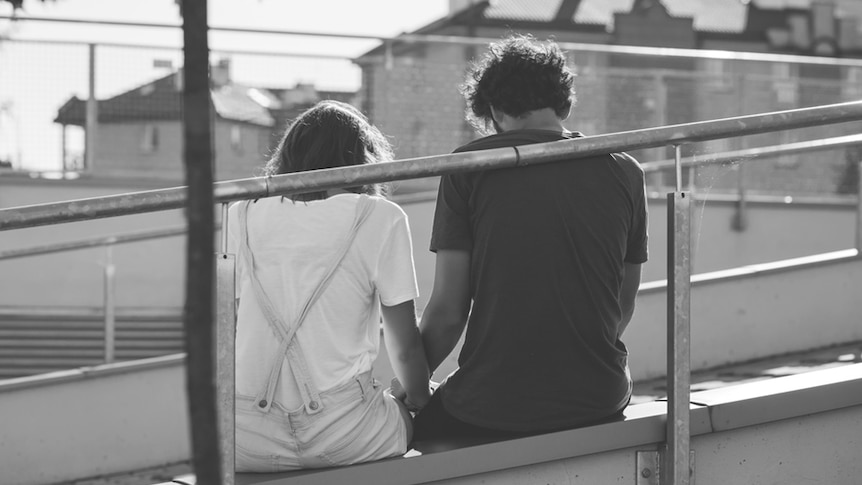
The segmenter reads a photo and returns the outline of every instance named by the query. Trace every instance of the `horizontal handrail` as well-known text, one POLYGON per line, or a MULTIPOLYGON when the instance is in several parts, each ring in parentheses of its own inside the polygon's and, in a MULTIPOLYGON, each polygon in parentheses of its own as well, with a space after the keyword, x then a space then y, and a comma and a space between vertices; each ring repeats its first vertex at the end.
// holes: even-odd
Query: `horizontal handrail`
MULTIPOLYGON (((103 320, 105 313, 104 307, 84 306, 20 306, 0 305, 0 319, 17 319, 30 320, 34 319, 63 321, 76 320, 103 320)), ((157 320, 182 321, 182 307, 152 307, 120 306, 115 308, 116 318, 125 321, 150 321, 157 320)))
POLYGON ((149 240, 177 236, 186 234, 188 230, 186 226, 177 226, 168 228, 120 234, 76 241, 57 243, 25 248, 0 251, 0 261, 10 259, 77 250, 149 240))
MULTIPOLYGON (((594 52, 648 56, 697 58, 727 60, 770 62, 857 67, 862 67, 862 59, 753 52, 745 52, 721 50, 633 46, 568 42, 557 42, 561 48, 575 52, 594 52)), ((222 26, 211 26, 209 30, 216 32, 317 37, 338 39, 379 41, 385 44, 404 43, 429 43, 459 45, 486 46, 499 38, 428 34, 402 34, 395 36, 383 36, 363 34, 335 33, 222 26)), ((145 28, 172 29, 181 28, 179 24, 116 21, 90 19, 79 19, 26 16, 8 16, 0 16, 0 20, 28 21, 145 28)))
MULTIPOLYGON (((777 145, 722 152, 711 155, 697 155, 681 158, 681 166, 701 166, 719 164, 740 159, 751 159, 761 157, 766 158, 789 154, 795 154, 847 147, 862 144, 862 134, 857 134, 777 145)), ((645 172, 657 172, 675 168, 675 161, 670 159, 650 162, 645 162, 640 165, 645 172)))
MULTIPOLYGON (((326 189, 463 172, 545 163, 611 152, 656 147, 844 122, 862 120, 862 101, 852 102, 643 129, 548 143, 408 159, 386 163, 346 167, 266 177, 258 177, 214 183, 214 201, 224 203, 237 200, 301 193, 326 189)), ((77 200, 9 208, 0 210, 0 231, 28 227, 183 208, 187 197, 186 186, 77 200)))
MULTIPOLYGON (((10 39, 2 38, 3 43, 35 44, 40 45, 55 45, 87 47, 91 45, 107 48, 153 50, 175 51, 179 52, 182 47, 166 45, 113 42, 77 41, 46 39, 10 39)), ((213 48, 209 51, 213 54, 226 55, 240 55, 297 58, 325 59, 329 60, 352 61, 354 57, 342 54, 308 53, 281 51, 271 51, 236 49, 213 48)))

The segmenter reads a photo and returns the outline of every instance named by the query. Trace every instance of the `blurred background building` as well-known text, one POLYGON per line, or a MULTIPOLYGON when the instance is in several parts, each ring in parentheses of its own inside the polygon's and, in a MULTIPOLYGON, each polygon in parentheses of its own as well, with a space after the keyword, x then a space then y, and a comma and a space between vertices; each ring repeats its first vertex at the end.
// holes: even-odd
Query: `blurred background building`
MULTIPOLYGON (((448 14, 409 33, 379 41, 358 55, 315 54, 315 47, 332 39, 283 35, 277 49, 236 51, 214 49, 212 101, 216 118, 216 177, 221 180, 258 175, 280 134, 297 113, 320 99, 337 99, 357 104, 394 143, 397 159, 445 153, 478 135, 464 120, 465 103, 458 91, 470 63, 483 53, 485 42, 470 39, 496 39, 508 33, 528 33, 540 39, 552 38, 561 43, 575 65, 578 100, 566 126, 589 135, 854 100, 862 97, 862 1, 844 0, 450 0, 448 14), (666 48, 665 55, 642 55, 638 48, 666 48)), ((11 172, 75 172, 75 178, 122 179, 173 186, 181 181, 180 115, 181 64, 178 51, 148 49, 147 45, 19 40, 9 35, 0 40, 0 63, 17 67, 0 71, 0 171, 11 172), (87 123, 87 99, 94 98, 92 126, 87 123)), ((732 162, 685 173, 687 185, 723 191, 743 186, 753 192, 811 195, 853 192, 856 149, 782 156, 738 170, 732 162)), ((686 145, 683 155, 703 158, 731 150, 808 140, 862 131, 857 124, 686 145)), ((668 158, 671 154, 663 148, 633 153, 643 162, 668 158)), ((434 180, 399 184, 402 191, 434 189, 434 180)), ((658 188, 668 185, 667 175, 654 174, 648 182, 658 188)))
MULTIPOLYGON (((182 173, 182 126, 181 97, 183 85, 182 69, 166 76, 96 103, 98 115, 96 129, 100 138, 94 149, 91 172, 121 177, 157 175, 161 177, 180 180, 182 173)), ((356 104, 356 92, 318 91, 312 84, 298 84, 292 88, 276 88, 254 87, 236 83, 231 80, 230 59, 223 59, 211 68, 212 89, 211 96, 214 114, 215 168, 217 178, 223 180, 259 175, 262 163, 272 151, 288 123, 300 113, 322 99, 331 99, 356 104)), ((64 133, 69 126, 86 128, 86 102, 74 96, 61 106, 54 121, 61 125, 64 133)), ((61 146, 64 160, 69 161, 69 149, 65 144, 61 146)), ((71 159, 80 161, 80 155, 71 159)), ((67 165, 65 169, 76 169, 67 165)))
MULTIPOLYGON (((417 30, 412 34, 496 38, 511 32, 531 34, 540 39, 551 38, 563 43, 674 48, 854 58, 862 59, 862 2, 821 0, 595 0, 530 1, 520 0, 481 1, 451 0, 451 14, 417 30)), ((704 52, 703 57, 682 57, 675 54, 646 56, 575 47, 567 50, 576 69, 578 100, 566 127, 589 135, 847 101, 862 98, 862 68, 836 65, 735 60, 704 52)), ((385 44, 356 59, 362 70, 361 106, 382 129, 396 139, 399 158, 444 153, 476 136, 464 119, 464 103, 454 89, 463 81, 465 69, 482 51, 481 46, 434 42, 415 42, 405 36, 405 41, 385 44)), ((788 156, 747 168, 745 184, 750 190, 799 194, 831 193, 846 185, 844 177, 849 161, 833 153, 799 156, 788 156)), ((684 146, 685 155, 702 155, 750 146, 777 144, 839 134, 834 127, 684 146)), ((730 187, 737 183, 733 178, 720 179, 722 167, 700 170, 695 186, 730 187)), ((673 155, 663 149, 634 154, 642 161, 662 159, 673 155)), ((653 185, 668 184, 667 178, 652 178, 653 185)), ((859 124, 842 128, 857 133, 859 124)))

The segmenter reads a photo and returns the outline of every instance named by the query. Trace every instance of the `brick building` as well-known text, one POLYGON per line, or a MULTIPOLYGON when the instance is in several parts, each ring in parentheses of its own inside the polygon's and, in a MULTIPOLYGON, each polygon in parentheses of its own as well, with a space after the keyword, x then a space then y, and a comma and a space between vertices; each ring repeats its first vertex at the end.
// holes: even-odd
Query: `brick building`
MULTIPOLYGON (((178 71, 97 103, 98 118, 92 166, 83 169, 101 177, 133 178, 140 177, 181 181, 183 176, 182 153, 182 71, 178 71)), ((214 115, 214 137, 215 179, 223 180, 256 176, 291 119, 321 99, 333 99, 355 104, 355 92, 318 91, 312 85, 301 84, 289 89, 251 87, 231 82, 229 62, 222 61, 212 69, 212 84, 211 97, 214 115)), ((59 109, 55 122, 67 126, 85 127, 86 102, 73 96, 59 109)))
MULTIPOLYGON (((862 3, 857 0, 502 0, 492 1, 450 0, 450 14, 417 30, 413 34, 498 38, 510 32, 529 33, 538 38, 584 44, 659 47, 839 57, 862 59, 862 3)), ((576 89, 579 97, 566 126, 590 135, 852 100, 862 98, 862 68, 782 62, 766 62, 670 56, 641 56, 584 49, 567 52, 577 69, 576 89)), ((406 37, 375 48, 355 60, 362 70, 361 107, 394 142, 398 159, 448 152, 477 135, 464 120, 464 102, 458 91, 469 62, 481 53, 482 46, 439 42, 417 42, 406 37)), ((786 157, 745 166, 747 185, 754 190, 811 193, 835 192, 844 162, 843 151, 786 157)), ((860 132, 859 124, 709 142, 685 147, 685 155, 705 155, 720 151, 860 132)), ((728 188, 736 183, 732 166, 699 169, 697 184, 728 188)), ((635 153, 643 161, 667 158, 668 151, 657 149, 635 153)), ((651 183, 668 183, 660 177, 651 179, 651 183)))

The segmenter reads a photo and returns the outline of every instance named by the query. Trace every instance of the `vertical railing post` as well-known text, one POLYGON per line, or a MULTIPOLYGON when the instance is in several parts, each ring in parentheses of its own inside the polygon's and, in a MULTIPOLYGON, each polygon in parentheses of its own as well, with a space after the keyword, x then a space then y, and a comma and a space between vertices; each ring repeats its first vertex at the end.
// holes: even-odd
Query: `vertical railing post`
POLYGON ((857 161, 857 197, 856 220, 856 237, 855 246, 858 252, 862 255, 862 161, 857 161))
MULTIPOLYGON (((667 125, 667 87, 663 71, 659 71, 654 74, 653 79, 655 94, 655 113, 654 126, 663 126, 667 125)), ((661 160, 666 158, 666 151, 665 147, 658 147, 653 149, 655 156, 655 160, 661 160)), ((661 186, 667 186, 667 182, 663 171, 662 174, 661 186)))
POLYGON ((668 399, 667 426, 667 447, 661 479, 662 485, 688 485, 690 481, 690 415, 689 411, 690 377, 690 277, 691 269, 690 246, 690 219, 691 199, 690 194, 682 191, 680 146, 675 146, 675 154, 677 171, 676 192, 668 194, 668 284, 667 303, 668 307, 667 330, 667 377, 668 399))
POLYGON ((236 314, 235 271, 235 256, 228 253, 228 204, 222 204, 221 231, 222 236, 220 252, 216 254, 216 315, 217 319, 215 344, 217 405, 222 471, 222 484, 227 485, 234 485, 235 461, 235 318, 236 314))
POLYGON ((103 301, 104 323, 104 359, 105 363, 113 363, 115 359, 115 267, 113 263, 113 246, 107 243, 103 278, 103 301))
POLYGON ((697 165, 693 164, 688 167, 687 173, 688 177, 687 191, 693 194, 695 190, 695 183, 697 171, 697 165))
POLYGON ((98 109, 96 97, 96 44, 89 44, 89 61, 88 98, 86 102, 85 121, 85 170, 93 170, 94 166, 95 152, 98 118, 98 109))
POLYGON ((215 222, 213 188, 213 114, 211 88, 209 75, 208 0, 183 0, 180 4, 183 30, 183 91, 182 98, 183 156, 187 188, 186 213, 188 224, 184 318, 188 407, 191 429, 191 459, 197 483, 209 485, 222 485, 223 470, 219 442, 216 381, 214 364, 217 359, 213 354, 216 337, 215 325, 216 317, 216 269, 212 259, 215 252, 215 222))
POLYGON ((744 163, 740 163, 737 167, 737 199, 736 208, 732 223, 732 229, 739 231, 744 231, 747 226, 747 201, 745 183, 745 168, 744 163))

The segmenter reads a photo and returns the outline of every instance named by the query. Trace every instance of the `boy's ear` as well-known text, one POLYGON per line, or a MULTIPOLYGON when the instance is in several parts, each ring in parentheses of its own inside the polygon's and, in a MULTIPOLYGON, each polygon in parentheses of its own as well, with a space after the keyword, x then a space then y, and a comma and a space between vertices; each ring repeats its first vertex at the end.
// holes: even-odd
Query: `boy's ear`
POLYGON ((568 119, 571 114, 572 109, 572 105, 571 101, 569 101, 566 106, 565 111, 561 117, 561 120, 565 120, 568 119))
POLYGON ((501 124, 505 115, 503 111, 497 108, 492 105, 490 108, 493 120, 498 124, 501 124))

